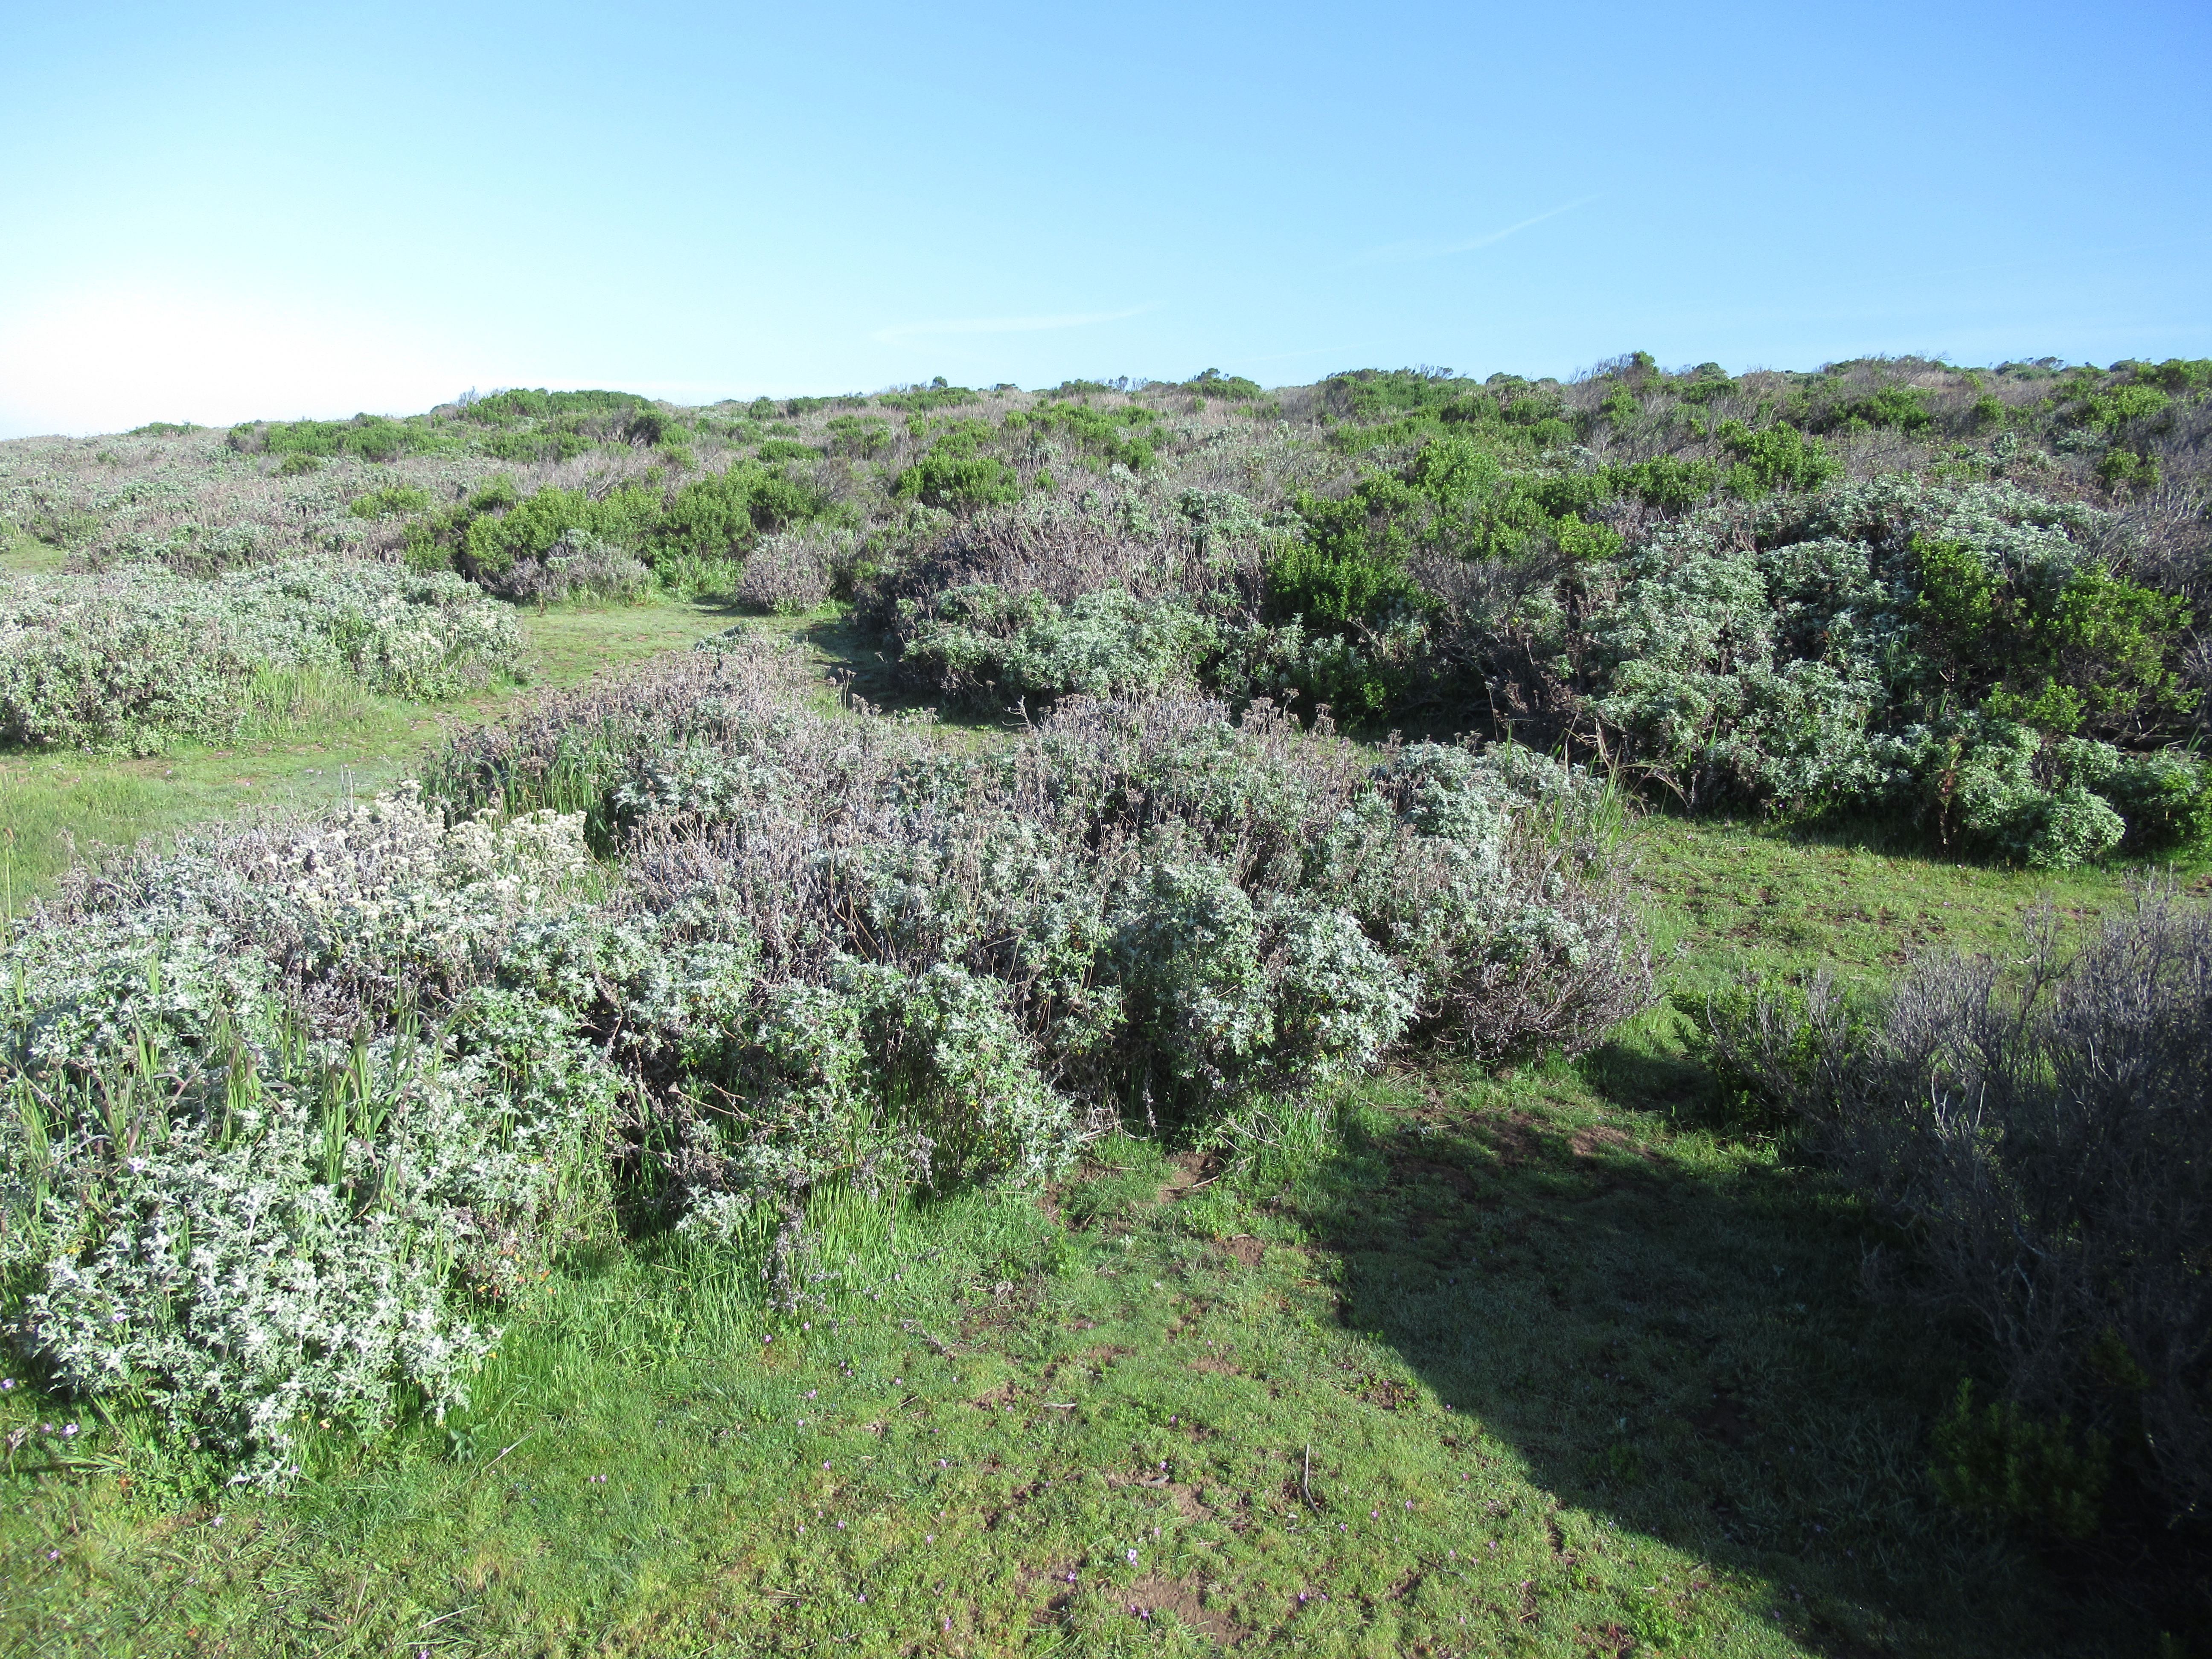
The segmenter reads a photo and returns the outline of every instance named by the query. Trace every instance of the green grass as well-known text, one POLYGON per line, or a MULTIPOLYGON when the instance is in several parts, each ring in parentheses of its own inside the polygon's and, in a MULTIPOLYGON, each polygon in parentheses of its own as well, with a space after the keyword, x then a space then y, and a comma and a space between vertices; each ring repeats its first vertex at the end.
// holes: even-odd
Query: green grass
MULTIPOLYGON (((2142 1652, 2045 1588, 2027 1558, 1940 1513, 1923 1479, 1923 1430, 1965 1362, 1907 1316, 1869 1304, 1855 1285, 1863 1227, 1845 1206, 1757 1151, 1670 1133, 1598 1098, 1577 1067, 1554 1064, 1504 1083, 1433 1066, 1380 1079, 1322 1134, 1255 1135, 1242 1162, 1117 1139, 1052 1197, 973 1194, 902 1217, 848 1218, 829 1232, 816 1301, 787 1316, 763 1308, 756 1276, 729 1258, 679 1247, 573 1261, 514 1326, 468 1416, 332 1468, 293 1498, 143 1507, 112 1473, 15 1459, 0 1532, 0 1615, 39 1653, 1208 1652, 1224 1637, 1261 1651, 1777 1654, 2142 1652)), ((80 1466, 112 1454, 114 1434, 74 1442, 80 1466)))
MULTIPOLYGON (((767 1307, 756 1259, 679 1242, 576 1251, 520 1307, 467 1413, 365 1452, 326 1447, 301 1490, 278 1499, 187 1492, 126 1414, 68 1439, 40 1431, 69 1409, 21 1387, 0 1397, 0 1646, 33 1654, 649 1654, 1300 1651, 1319 1654, 2142 1655, 2159 1651, 2155 1626, 1942 1510, 1926 1478, 1926 1432, 1972 1358, 1918 1316, 1866 1297, 1860 1268, 1876 1232, 1815 1176, 1698 1128, 1705 1085, 1662 1008, 1630 1023, 1595 1054, 1487 1077, 1430 1058, 1371 1079, 1322 1121, 1259 1120, 1205 1143, 1115 1138, 1050 1194, 969 1194, 890 1214, 854 1207, 823 1217, 812 1302, 790 1315, 767 1307)), ((1634 826, 1669 989, 1714 985, 1745 965, 1878 980, 1926 945, 2002 951, 2036 902, 2089 915, 2124 900, 2130 871, 2004 872, 1840 834, 1651 817, 1634 826)), ((149 830, 402 775, 439 714, 297 689, 289 738, 164 763, 17 763, 0 796, 16 847, 64 827, 149 830)), ((727 624, 714 612, 663 605, 532 618, 547 680, 564 683, 727 624)), ((784 623, 826 668, 864 668, 836 618, 784 623)), ((495 714, 514 692, 445 714, 495 714)))
POLYGON ((267 674, 257 687, 264 705, 238 743, 221 748, 180 744, 170 754, 145 760, 58 752, 0 751, 0 852, 6 892, 17 902, 50 894, 70 865, 105 847, 130 847, 144 837, 253 811, 281 813, 325 809, 352 798, 367 798, 411 775, 446 722, 493 720, 540 690, 573 684, 690 643, 730 624, 732 618, 715 607, 663 601, 624 607, 555 609, 523 616, 533 668, 530 684, 501 686, 473 697, 428 705, 370 696, 332 676, 267 674))

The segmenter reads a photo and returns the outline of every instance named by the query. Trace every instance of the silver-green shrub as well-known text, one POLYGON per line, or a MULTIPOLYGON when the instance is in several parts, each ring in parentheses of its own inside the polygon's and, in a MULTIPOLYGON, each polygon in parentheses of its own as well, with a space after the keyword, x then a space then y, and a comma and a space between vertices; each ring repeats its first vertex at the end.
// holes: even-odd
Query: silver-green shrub
POLYGON ((180 579, 161 566, 125 565, 98 575, 11 578, 0 585, 0 742, 155 753, 173 739, 220 741, 231 738, 247 713, 246 692, 255 675, 269 668, 319 667, 346 672, 375 692, 424 698, 451 695, 520 669, 521 638, 514 614, 459 578, 354 561, 303 561, 239 571, 203 580, 180 579))
POLYGON ((0 950, 9 995, 0 1009, 0 1271, 7 1339, 56 1383, 82 1394, 149 1406, 236 1480, 281 1485, 316 1435, 375 1436, 410 1409, 439 1413, 458 1401, 498 1331, 473 1309, 514 1291, 590 1181, 617 1078, 556 1027, 531 1033, 518 1076, 512 1018, 471 1006, 464 988, 489 975, 520 917, 564 903, 584 872, 580 822, 549 815, 448 823, 405 793, 318 823, 212 837, 78 880, 56 908, 34 911, 0 950))

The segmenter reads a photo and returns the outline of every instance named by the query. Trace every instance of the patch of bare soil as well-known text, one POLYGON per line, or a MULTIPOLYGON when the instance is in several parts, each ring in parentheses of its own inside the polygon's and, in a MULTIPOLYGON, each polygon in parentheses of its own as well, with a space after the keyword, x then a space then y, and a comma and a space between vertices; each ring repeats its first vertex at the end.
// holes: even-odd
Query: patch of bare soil
POLYGON ((1190 1191, 1211 1180, 1218 1169, 1218 1161, 1206 1154, 1196 1152, 1184 1152, 1175 1156, 1170 1161, 1170 1172, 1158 1192, 1158 1201, 1164 1203, 1178 1201, 1190 1191))
POLYGON ((1527 1113, 1516 1111, 1480 1117, 1471 1126, 1506 1168, 1516 1167, 1542 1155, 1543 1148, 1542 1136, 1537 1121, 1527 1113))
POLYGON ((1225 1645, 1236 1645, 1251 1633, 1231 1620, 1225 1611, 1207 1606, 1202 1585, 1195 1574, 1177 1580, 1151 1573, 1116 1594, 1134 1616, 1154 1620, 1169 1613, 1188 1627, 1199 1631, 1225 1645))

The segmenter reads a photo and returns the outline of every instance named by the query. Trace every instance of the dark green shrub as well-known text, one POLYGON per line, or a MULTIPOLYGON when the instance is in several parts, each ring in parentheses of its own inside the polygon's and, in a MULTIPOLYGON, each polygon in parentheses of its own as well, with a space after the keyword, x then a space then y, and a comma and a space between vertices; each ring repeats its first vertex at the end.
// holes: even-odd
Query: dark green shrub
POLYGON ((356 497, 348 509, 356 517, 371 520, 403 516, 427 511, 431 507, 431 497, 427 491, 394 483, 356 497))
POLYGON ((2111 489, 2152 489, 2157 487, 2161 479, 2161 470, 2155 457, 2116 447, 2101 458, 2096 470, 2098 477, 2111 489))
POLYGON ((937 377, 929 386, 915 387, 878 397, 873 402, 882 406, 899 410, 912 415, 921 415, 960 406, 976 401, 978 394, 970 388, 950 386, 943 377, 937 377))
POLYGON ((887 422, 879 416, 847 415, 832 417, 826 424, 830 453, 869 459, 890 448, 895 440, 887 422))
POLYGON ((743 463, 687 483, 670 498, 635 544, 642 546, 657 565, 675 554, 720 559, 741 556, 757 537, 820 515, 828 503, 814 487, 774 468, 743 463))
POLYGON ((1723 479, 1728 489, 1745 500, 1756 501, 1780 489, 1808 490, 1821 488, 1843 476, 1843 461, 1829 454, 1820 440, 1784 423, 1753 432, 1739 421, 1725 422, 1719 434, 1733 461, 1723 479))
POLYGON ((287 455, 277 469, 278 475, 289 477, 312 473, 320 471, 323 462, 313 453, 295 453, 287 455))
POLYGON ((462 418, 478 424, 495 427, 516 424, 526 421, 543 422, 562 416, 612 416, 618 422, 647 404, 647 400, 638 395, 601 390, 583 390, 552 392, 542 390, 512 389, 473 400, 460 410, 462 418))
POLYGON ((2083 401, 2076 415, 2080 424, 2100 429, 2113 429, 2148 420, 2167 410, 2171 400, 2166 392, 2150 385, 2131 384, 2090 393, 2083 401))
POLYGON ((2157 365, 2139 362, 2114 365, 2114 373, 2130 368, 2139 380, 2174 394, 2212 386, 2212 360, 2186 360, 2171 359, 2157 365))
POLYGON ((761 463, 770 464, 789 461, 811 461, 821 459, 823 452, 820 447, 785 439, 769 439, 759 446, 757 458, 761 463))
POLYGON ((1662 456, 1607 469, 1606 480, 1616 491, 1636 497, 1648 506, 1672 514, 1686 511, 1710 495, 1720 483, 1720 468, 1714 461, 1662 456))
POLYGON ((1686 380, 1676 384, 1672 389, 1677 397, 1686 402, 1702 404, 1734 392, 1739 388, 1718 364, 1709 362, 1698 366, 1686 380))
POLYGON ((1364 617, 1386 602, 1403 599, 1413 592, 1405 566, 1434 509, 1433 497, 1400 479, 1386 475, 1370 478, 1352 495, 1337 501, 1301 493, 1292 502, 1305 527, 1304 535, 1278 545, 1268 562, 1267 576, 1275 609, 1285 617, 1302 617, 1317 625, 1341 625, 1364 617))
POLYGON ((1019 475, 1003 459, 986 449, 994 435, 993 428, 981 421, 963 419, 940 431, 917 461, 900 473, 892 488, 895 497, 918 500, 927 506, 965 513, 1018 500, 1024 493, 1019 475))
POLYGON ((1921 388, 1884 386, 1869 394, 1843 404, 1835 413, 1844 422, 1857 421, 1872 427, 1894 428, 1911 435, 1919 434, 1933 424, 1934 416, 1921 388))
POLYGON ((1139 471, 1152 462, 1161 434, 1162 418, 1157 410, 1135 404, 1103 408, 1083 403, 1053 403, 1006 415, 1001 428, 1012 434, 1024 431, 1058 435, 1075 444, 1081 452, 1107 464, 1118 464, 1139 471))
POLYGON ((2070 1419, 2061 1416, 2054 1426, 2033 1420, 2014 1401, 1999 1399, 1976 1411, 1971 1381, 1962 1381, 1951 1410, 1933 1431, 1931 1474, 1938 1491, 1951 1505, 1994 1525, 2065 1540, 2088 1538, 2099 1527, 2102 1497, 2109 1480, 2110 1443, 2093 1433, 2075 1445, 2070 1419))
POLYGON ((1241 376, 1224 375, 1218 368, 1208 368, 1183 383, 1183 389, 1200 396, 1217 398, 1231 404, 1255 401, 1264 394, 1258 383, 1241 376))

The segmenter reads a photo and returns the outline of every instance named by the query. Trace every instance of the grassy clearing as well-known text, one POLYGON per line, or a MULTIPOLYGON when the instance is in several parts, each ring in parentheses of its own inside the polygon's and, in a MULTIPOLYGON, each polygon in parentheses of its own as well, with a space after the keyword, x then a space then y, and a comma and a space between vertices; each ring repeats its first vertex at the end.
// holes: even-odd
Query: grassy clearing
POLYGON ((729 625, 732 618, 716 606, 664 601, 631 606, 526 611, 523 623, 533 660, 533 681, 438 705, 375 696, 339 677, 295 670, 267 673, 257 685, 257 714, 240 743, 220 749, 179 744, 173 753, 149 760, 71 753, 0 754, 0 848, 5 848, 8 890, 17 902, 50 891, 72 863, 100 846, 127 847, 144 837, 246 812, 313 811, 386 788, 410 773, 446 720, 493 720, 539 687, 568 685, 672 649, 729 625))

